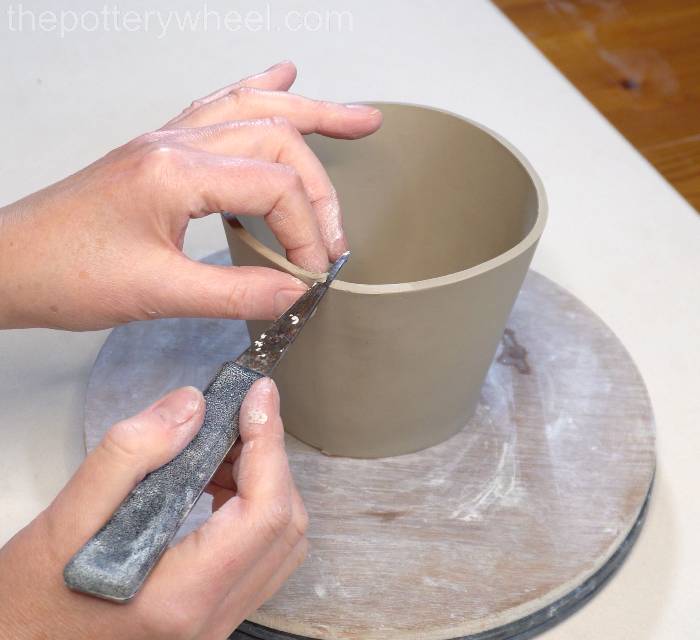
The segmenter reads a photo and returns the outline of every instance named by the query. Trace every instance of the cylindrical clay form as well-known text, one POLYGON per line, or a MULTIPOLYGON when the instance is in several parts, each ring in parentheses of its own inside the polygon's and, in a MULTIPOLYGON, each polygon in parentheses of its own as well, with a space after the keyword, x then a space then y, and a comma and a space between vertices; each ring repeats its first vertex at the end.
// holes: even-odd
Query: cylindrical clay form
MULTIPOLYGON (((314 316, 274 373, 281 392, 284 426, 293 436, 330 454, 357 457, 382 457, 412 452, 439 443, 463 428, 476 408, 481 387, 545 223, 546 203, 542 184, 524 157, 500 137, 469 120, 441 111, 418 106, 381 103, 385 123, 377 133, 365 139, 349 142, 310 136, 307 141, 324 164, 338 192, 352 256, 314 316)), ((240 218, 244 228, 231 219, 223 220, 235 264, 277 267, 309 281, 311 276, 287 261, 262 219, 240 218)), ((251 336, 263 331, 267 323, 249 322, 251 336)))

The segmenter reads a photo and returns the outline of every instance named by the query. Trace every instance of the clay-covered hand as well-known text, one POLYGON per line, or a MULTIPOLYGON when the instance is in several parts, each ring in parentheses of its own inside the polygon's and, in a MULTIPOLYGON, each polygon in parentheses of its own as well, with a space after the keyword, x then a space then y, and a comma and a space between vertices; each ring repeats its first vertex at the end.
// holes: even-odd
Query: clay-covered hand
POLYGON ((189 220, 225 210, 240 215, 263 216, 292 261, 310 271, 321 272, 347 248, 336 194, 323 167, 301 135, 314 132, 333 137, 351 139, 369 135, 381 125, 381 113, 372 107, 311 100, 286 92, 297 74, 293 63, 282 63, 197 101, 158 131, 142 135, 70 177, 0 210, 0 328, 40 326, 79 330, 104 328, 133 320, 177 316, 195 316, 268 319, 280 314, 306 289, 303 283, 279 271, 259 268, 236 268, 202 265, 187 258, 181 251, 189 220))
POLYGON ((291 477, 286 455, 276 387, 269 378, 256 381, 243 403, 240 414, 241 445, 234 465, 223 465, 218 480, 236 490, 217 490, 217 510, 203 526, 166 551, 139 593, 127 604, 115 604, 71 591, 63 584, 62 569, 75 552, 100 528, 133 487, 147 473, 173 458, 194 436, 203 420, 204 402, 201 392, 189 387, 178 389, 141 413, 114 425, 50 506, 0 550, 0 639, 16 640, 50 638, 57 640, 108 639, 153 640, 223 640, 253 611, 269 598, 302 561, 306 552, 307 514, 291 477))

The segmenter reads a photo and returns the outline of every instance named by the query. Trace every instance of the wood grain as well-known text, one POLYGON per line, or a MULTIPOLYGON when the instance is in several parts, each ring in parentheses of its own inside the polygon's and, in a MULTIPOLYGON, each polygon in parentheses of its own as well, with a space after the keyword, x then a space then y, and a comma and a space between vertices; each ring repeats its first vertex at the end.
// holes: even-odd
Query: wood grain
MULTIPOLYGON (((309 558, 275 597, 250 617, 255 624, 308 637, 335 639, 440 639, 467 636, 513 624, 542 611, 552 619, 562 596, 579 597, 579 588, 600 570, 627 539, 646 500, 654 472, 654 434, 652 414, 645 387, 631 359, 614 335, 590 310, 546 278, 530 272, 509 320, 508 328, 485 383, 476 416, 462 431, 443 443, 414 454, 371 460, 328 457, 288 435, 287 446, 290 462, 311 517, 309 558)), ((88 448, 94 447, 111 423, 152 401, 174 386, 206 383, 222 359, 247 346, 247 338, 243 322, 183 319, 136 323, 113 330, 97 360, 88 385, 85 429, 88 448)), ((208 516, 208 501, 200 501, 188 522, 190 530, 208 516)), ((261 628, 249 623, 245 632, 263 638, 261 628)))
POLYGON ((696 209, 700 210, 700 3, 695 0, 492 0, 515 24, 696 209))

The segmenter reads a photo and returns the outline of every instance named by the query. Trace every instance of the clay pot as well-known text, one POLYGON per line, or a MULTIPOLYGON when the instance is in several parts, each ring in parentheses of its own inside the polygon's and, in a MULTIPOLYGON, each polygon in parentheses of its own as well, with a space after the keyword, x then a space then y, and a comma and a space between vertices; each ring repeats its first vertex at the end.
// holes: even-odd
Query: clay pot
MULTIPOLYGON (((299 439, 330 454, 355 457, 383 457, 417 451, 443 441, 464 427, 476 408, 481 387, 545 223, 547 207, 542 183, 524 157, 502 138, 474 122, 443 111, 412 105, 379 103, 385 119, 380 131, 366 139, 349 142, 310 136, 307 141, 324 164, 339 194, 352 256, 318 310, 274 374, 280 389, 285 429, 299 439)), ((224 222, 234 264, 276 267, 308 281, 313 276, 288 262, 262 219, 241 218, 242 227, 228 217, 224 222)), ((250 335, 258 335, 268 323, 249 322, 250 335)))

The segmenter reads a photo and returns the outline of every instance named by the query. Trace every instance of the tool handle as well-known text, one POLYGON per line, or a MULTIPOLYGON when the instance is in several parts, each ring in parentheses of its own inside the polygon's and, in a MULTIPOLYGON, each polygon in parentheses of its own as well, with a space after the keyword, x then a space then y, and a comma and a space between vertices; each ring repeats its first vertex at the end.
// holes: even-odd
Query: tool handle
POLYGON ((176 458, 146 476, 125 499, 105 525, 73 556, 64 569, 64 581, 70 589, 113 601, 122 602, 130 599, 136 594, 176 533, 238 436, 238 414, 245 395, 255 381, 264 376, 233 362, 226 362, 205 389, 206 411, 202 427, 194 438, 176 458))

